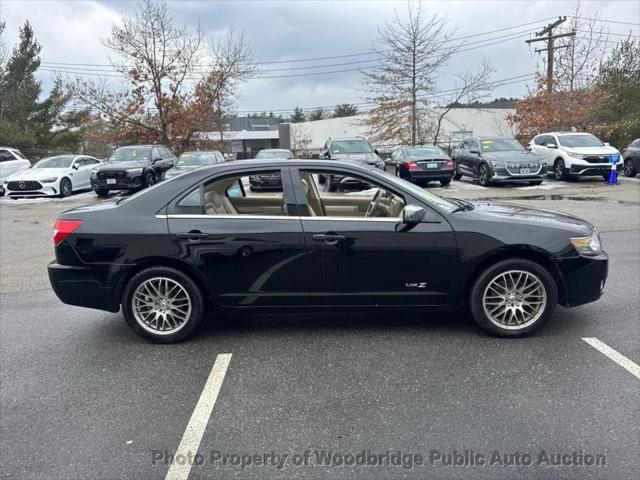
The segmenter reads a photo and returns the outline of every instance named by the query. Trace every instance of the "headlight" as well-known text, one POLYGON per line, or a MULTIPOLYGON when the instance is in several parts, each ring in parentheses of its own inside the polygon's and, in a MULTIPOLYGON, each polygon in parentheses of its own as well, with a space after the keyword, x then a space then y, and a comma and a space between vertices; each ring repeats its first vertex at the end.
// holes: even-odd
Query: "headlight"
POLYGON ((56 181, 57 179, 57 177, 52 177, 48 178, 42 179, 39 181, 42 183, 52 183, 56 181))
POLYGON ((142 173, 143 169, 144 168, 133 168, 131 169, 126 169, 127 173, 134 175, 138 175, 138 174, 142 173))
POLYGON ((577 153, 576 152, 566 151, 566 152, 570 157, 578 159, 584 159, 584 157, 585 155, 577 153))
POLYGON ((500 161, 490 160, 490 165, 496 167, 494 166, 506 167, 507 163, 508 162, 500 161))
POLYGON ((591 236, 585 237, 581 237, 571 238, 570 242, 579 253, 584 255, 593 256, 600 254, 602 250, 601 244, 598 233, 595 229, 591 236))

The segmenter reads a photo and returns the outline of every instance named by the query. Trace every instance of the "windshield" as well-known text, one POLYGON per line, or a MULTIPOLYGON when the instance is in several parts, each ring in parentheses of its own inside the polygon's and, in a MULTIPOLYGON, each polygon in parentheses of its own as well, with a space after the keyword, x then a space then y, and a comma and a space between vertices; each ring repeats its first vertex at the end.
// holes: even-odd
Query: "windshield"
POLYGON ((258 159, 276 158, 281 159, 292 159, 293 157, 292 152, 285 150, 263 150, 257 153, 255 158, 258 159))
POLYGON ((74 156, 56 156, 43 159, 36 163, 33 168, 69 168, 73 162, 74 156))
POLYGON ((140 161, 146 161, 150 160, 151 149, 147 147, 123 147, 117 149, 112 155, 109 160, 111 162, 140 161))
POLYGON ((373 151, 372 147, 367 141, 363 140, 343 140, 339 141, 334 141, 331 146, 331 154, 341 154, 364 153, 372 153, 373 151))
POLYGON ((583 134, 579 135, 558 135, 558 140, 561 146, 578 148, 579 147, 600 147, 604 146, 603 142, 596 137, 592 135, 588 134, 583 134))
POLYGON ((181 155, 178 159, 175 166, 178 168, 183 167, 195 167, 203 165, 209 165, 217 163, 217 159, 215 153, 201 152, 186 152, 181 155))
POLYGON ((482 150, 484 152, 507 151, 521 151, 525 150, 523 146, 518 142, 514 139, 487 139, 480 141, 482 150))
POLYGON ((401 189, 409 192, 415 197, 438 210, 448 212, 452 212, 460 207, 459 205, 444 198, 425 190, 417 185, 384 171, 377 169, 371 169, 371 172, 377 175, 383 176, 386 180, 396 185, 401 189))
POLYGON ((417 159, 427 157, 446 157, 446 154, 441 148, 433 146, 435 147, 427 147, 408 149, 407 154, 409 158, 415 158, 417 159))

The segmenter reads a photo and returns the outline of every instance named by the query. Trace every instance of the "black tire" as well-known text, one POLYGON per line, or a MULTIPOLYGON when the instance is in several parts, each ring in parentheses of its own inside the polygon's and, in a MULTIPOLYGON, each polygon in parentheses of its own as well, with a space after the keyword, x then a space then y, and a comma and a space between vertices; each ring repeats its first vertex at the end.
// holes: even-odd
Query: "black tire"
POLYGON ((526 259, 513 258, 497 262, 484 270, 475 281, 470 293, 469 304, 473 318, 480 327, 495 336, 508 337, 517 337, 529 334, 540 328, 551 316, 557 304, 558 299, 557 286, 551 274, 542 265, 526 259), (498 275, 511 270, 517 270, 532 274, 539 279, 546 293, 546 305, 537 319, 525 327, 514 329, 502 327, 492 321, 485 312, 483 301, 484 291, 492 280, 498 275))
POLYGON ((530 180, 529 185, 534 186, 538 186, 542 184, 543 182, 543 180, 537 180, 535 181, 531 181, 530 180))
POLYGON ((103 198, 104 198, 108 197, 109 193, 109 191, 108 189, 96 188, 94 190, 97 196, 103 198))
POLYGON ((554 168, 553 175, 556 180, 569 180, 569 176, 566 171, 564 160, 561 158, 557 158, 554 163, 554 168))
POLYGON ((458 180, 460 180, 462 177, 463 176, 456 167, 454 170, 454 172, 453 179, 458 180))
POLYGON ((486 164, 482 163, 479 167, 478 172, 478 180, 480 184, 481 185, 487 187, 490 185, 489 174, 489 170, 486 164))
POLYGON ((193 334, 201 324, 205 308, 205 302, 202 292, 194 281, 187 275, 181 271, 170 267, 158 266, 145 269, 135 274, 129 281, 124 290, 122 298, 122 308, 125 319, 129 326, 140 336, 155 343, 174 343, 184 340, 193 334), (137 287, 146 281, 155 277, 166 277, 178 283, 187 293, 191 302, 191 314, 180 329, 173 333, 166 334, 155 333, 138 322, 133 312, 132 298, 137 287))
POLYGON ((442 179, 441 178, 440 183, 442 187, 448 186, 451 182, 452 178, 450 177, 446 179, 442 179))
POLYGON ((624 175, 628 177, 635 177, 637 173, 637 171, 634 166, 632 161, 630 158, 625 160, 624 165, 624 175))
POLYGON ((334 183, 332 175, 328 175, 327 178, 326 183, 327 191, 330 192, 335 192, 337 189, 337 185, 334 183))
POLYGON ((66 177, 61 179, 60 184, 60 190, 59 197, 62 198, 70 196, 72 193, 72 185, 71 181, 67 178, 66 177))
POLYGON ((155 184, 156 182, 156 177, 154 173, 152 172, 147 172, 145 175, 145 180, 144 185, 147 187, 149 187, 155 184))

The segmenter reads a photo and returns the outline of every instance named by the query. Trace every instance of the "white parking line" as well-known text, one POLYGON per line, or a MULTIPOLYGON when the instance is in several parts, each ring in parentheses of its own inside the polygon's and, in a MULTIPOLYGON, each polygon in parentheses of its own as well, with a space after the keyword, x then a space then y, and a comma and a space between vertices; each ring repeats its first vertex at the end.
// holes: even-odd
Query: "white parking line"
MULTIPOLYGON (((175 459, 180 455, 187 456, 190 452, 193 456, 197 453, 203 434, 207 425, 226 373, 232 354, 227 353, 218 355, 198 401, 183 435, 182 439, 174 456, 175 459)), ((164 480, 187 480, 190 472, 191 466, 190 462, 185 462, 181 465, 176 462, 173 462, 164 480)))
POLYGON ((622 367, 635 376, 640 379, 640 366, 610 347, 594 337, 584 337, 581 339, 599 351, 622 367))

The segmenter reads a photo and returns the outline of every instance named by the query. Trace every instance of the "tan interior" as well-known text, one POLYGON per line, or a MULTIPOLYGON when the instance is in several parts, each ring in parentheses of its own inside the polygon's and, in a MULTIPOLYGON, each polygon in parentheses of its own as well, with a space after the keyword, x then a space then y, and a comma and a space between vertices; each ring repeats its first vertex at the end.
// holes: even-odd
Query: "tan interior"
MULTIPOLYGON (((386 190, 372 187, 371 192, 321 192, 317 183, 317 176, 310 172, 304 172, 301 176, 301 180, 307 200, 310 216, 353 217, 363 217, 367 216, 378 217, 399 217, 405 204, 402 198, 386 190)), ((206 215, 287 215, 282 192, 271 192, 267 194, 256 194, 245 187, 245 196, 239 197, 233 196, 229 198, 227 191, 242 177, 230 177, 205 185, 204 198, 205 202, 204 209, 206 215)))

